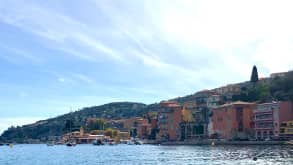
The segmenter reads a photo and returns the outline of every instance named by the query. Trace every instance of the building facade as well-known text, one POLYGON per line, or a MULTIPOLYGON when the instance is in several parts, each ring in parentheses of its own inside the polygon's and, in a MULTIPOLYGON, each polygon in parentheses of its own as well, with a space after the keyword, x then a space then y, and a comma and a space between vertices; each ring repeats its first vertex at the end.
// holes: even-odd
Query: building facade
POLYGON ((200 136, 205 138, 208 137, 209 133, 209 126, 208 126, 211 120, 210 117, 211 112, 212 108, 220 104, 220 95, 217 95, 217 93, 213 91, 207 90, 204 91, 197 92, 195 97, 196 105, 195 109, 191 112, 194 114, 195 122, 195 123, 200 131, 196 131, 198 132, 200 136), (203 132, 201 131, 203 128, 203 132))
POLYGON ((286 121, 281 123, 280 129, 280 133, 279 135, 281 139, 292 140, 293 140, 293 120, 289 121, 286 121))
POLYGON ((256 105, 253 103, 242 102, 238 101, 239 102, 234 102, 229 104, 225 104, 216 108, 213 109, 212 121, 214 134, 217 138, 228 139, 247 139, 254 135, 253 132, 253 128, 254 124, 252 118, 253 120, 253 110, 256 105))
POLYGON ((280 126, 282 122, 293 120, 293 114, 292 103, 290 102, 275 102, 271 103, 266 103, 257 105, 257 106, 254 110, 253 114, 254 112, 255 133, 255 138, 260 139, 277 139, 279 138, 280 130, 280 126))
POLYGON ((159 131, 157 139, 160 140, 166 140, 175 141, 180 140, 180 124, 182 121, 182 106, 175 102, 171 101, 165 101, 160 103, 160 106, 158 114, 158 127, 159 131))

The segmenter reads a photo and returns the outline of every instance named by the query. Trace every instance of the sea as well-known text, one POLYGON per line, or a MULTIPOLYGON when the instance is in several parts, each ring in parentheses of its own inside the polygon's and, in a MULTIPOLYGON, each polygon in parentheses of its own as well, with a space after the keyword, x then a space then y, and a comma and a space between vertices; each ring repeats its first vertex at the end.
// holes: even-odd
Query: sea
POLYGON ((62 145, 47 146, 46 144, 19 144, 12 147, 6 146, 0 146, 0 165, 101 165, 157 165, 204 165, 208 164, 215 165, 221 165, 225 164, 230 165, 279 165, 293 165, 293 146, 280 146, 276 145, 272 146, 176 146, 154 145, 128 145, 124 144, 118 145, 111 145, 96 146, 87 144, 85 145, 77 145, 73 147, 62 145))

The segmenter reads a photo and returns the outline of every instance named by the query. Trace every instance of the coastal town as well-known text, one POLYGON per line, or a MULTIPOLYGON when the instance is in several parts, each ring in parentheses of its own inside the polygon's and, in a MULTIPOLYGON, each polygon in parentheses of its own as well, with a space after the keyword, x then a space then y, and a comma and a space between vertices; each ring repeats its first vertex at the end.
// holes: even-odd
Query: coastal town
MULTIPOLYGON (((73 117, 68 113, 66 120, 62 119, 60 124, 53 127, 44 127, 43 132, 40 126, 47 123, 51 124, 55 122, 45 120, 37 122, 33 124, 15 128, 9 128, 2 136, 10 136, 12 140, 7 139, 1 144, 8 143, 42 143, 46 142, 49 146, 56 144, 65 144, 69 146, 73 146, 77 144, 95 144, 93 145, 114 144, 167 144, 171 145, 180 144, 206 144, 210 145, 221 144, 292 144, 293 136, 293 102, 289 99, 285 99, 279 100, 268 94, 268 84, 273 84, 273 81, 278 81, 292 76, 293 71, 277 73, 272 73, 268 78, 258 78, 257 68, 254 66, 252 72, 250 81, 236 84, 232 84, 209 90, 203 90, 187 97, 177 98, 165 101, 162 101, 138 116, 133 115, 132 112, 138 108, 139 104, 132 104, 133 110, 128 109, 127 105, 121 105, 117 111, 121 113, 123 108, 131 114, 131 117, 112 117, 109 115, 92 116, 86 117, 79 115, 73 117), (57 128, 58 130, 62 129, 62 135, 46 136, 39 138, 28 138, 28 136, 32 136, 40 134, 40 132, 55 134, 53 128, 57 128), (77 125, 73 120, 81 117, 85 118, 84 124, 77 125), (16 141, 18 137, 23 141, 16 141), (25 127, 28 133, 23 132, 25 127), (10 131, 15 134, 9 135, 10 131), (34 127, 36 131, 32 131, 34 127)), ((55 123, 59 123, 56 119, 55 123)), ((278 92, 281 90, 277 88, 278 92)), ((108 112, 104 110, 103 113, 108 112)))
POLYGON ((173 100, 163 101, 159 103, 158 109, 147 113, 142 117, 135 117, 124 119, 112 120, 92 118, 88 118, 86 125, 88 126, 96 124, 96 129, 86 133, 82 126, 79 131, 65 133, 60 140, 63 144, 72 141, 79 144, 86 143, 95 143, 97 140, 102 141, 112 141, 116 143, 128 143, 134 139, 139 139, 142 143, 157 144, 250 144, 292 144, 293 136, 293 105, 291 101, 279 101, 275 100, 261 103, 255 102, 233 101, 232 96, 244 89, 255 85, 254 82, 266 84, 270 79, 279 78, 285 76, 288 72, 274 73, 268 78, 265 78, 240 84, 233 84, 210 90, 205 90, 195 93, 192 100, 181 104, 173 100), (106 124, 109 129, 104 129, 106 124))

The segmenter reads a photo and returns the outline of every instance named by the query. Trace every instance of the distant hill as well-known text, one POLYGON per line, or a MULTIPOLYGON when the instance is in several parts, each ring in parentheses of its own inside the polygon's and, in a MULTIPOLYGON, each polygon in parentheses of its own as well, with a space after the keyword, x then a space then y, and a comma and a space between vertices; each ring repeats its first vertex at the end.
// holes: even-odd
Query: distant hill
POLYGON ((66 114, 53 118, 45 120, 39 121, 35 123, 19 127, 12 127, 7 130, 1 135, 0 140, 5 141, 10 141, 17 142, 21 143, 28 139, 41 139, 45 142, 49 136, 60 136, 66 131, 65 128, 66 121, 71 120, 73 123, 73 130, 78 129, 85 124, 87 119, 91 117, 111 119, 117 119, 133 117, 138 116, 143 116, 147 112, 152 110, 155 104, 148 106, 144 104, 140 103, 126 102, 118 102, 114 103, 111 103, 99 106, 87 107, 77 111, 66 114))

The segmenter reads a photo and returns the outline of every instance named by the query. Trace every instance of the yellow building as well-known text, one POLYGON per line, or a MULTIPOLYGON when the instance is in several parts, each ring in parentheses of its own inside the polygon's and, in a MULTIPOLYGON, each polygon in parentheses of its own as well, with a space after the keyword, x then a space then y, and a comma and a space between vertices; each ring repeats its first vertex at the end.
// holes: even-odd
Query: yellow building
POLYGON ((293 120, 291 121, 282 122, 280 128, 280 135, 279 133, 280 138, 285 139, 291 139, 292 141, 293 137, 293 120))

